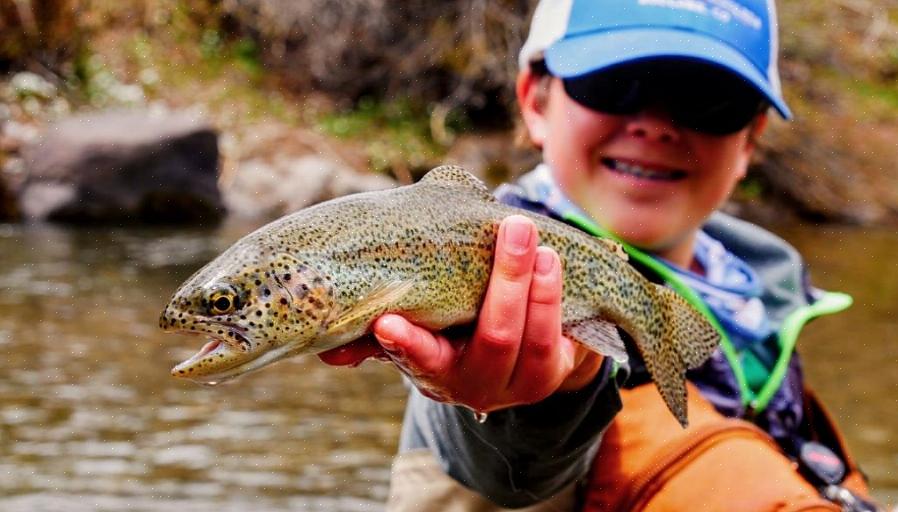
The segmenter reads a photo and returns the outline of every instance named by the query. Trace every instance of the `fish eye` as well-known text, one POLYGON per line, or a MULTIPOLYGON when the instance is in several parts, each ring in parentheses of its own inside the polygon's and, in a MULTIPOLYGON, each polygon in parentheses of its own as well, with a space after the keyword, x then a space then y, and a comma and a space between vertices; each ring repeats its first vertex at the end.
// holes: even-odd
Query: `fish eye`
POLYGON ((225 313, 231 309, 231 301, 230 297, 224 296, 220 296, 215 298, 213 304, 213 308, 216 312, 221 313, 225 313))
POLYGON ((209 294, 208 299, 209 308, 210 312, 216 315, 221 315, 233 312, 237 307, 238 300, 236 294, 230 287, 215 289, 209 294))

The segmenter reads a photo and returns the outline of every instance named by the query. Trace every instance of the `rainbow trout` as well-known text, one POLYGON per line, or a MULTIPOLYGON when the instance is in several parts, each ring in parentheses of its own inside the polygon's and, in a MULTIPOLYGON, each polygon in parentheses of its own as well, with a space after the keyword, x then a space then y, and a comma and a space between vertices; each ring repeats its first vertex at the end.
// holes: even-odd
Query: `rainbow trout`
POLYGON ((672 290, 650 282, 629 265, 619 244, 591 236, 555 220, 498 203, 481 182, 459 167, 443 166, 430 171, 419 183, 390 190, 346 196, 310 207, 276 220, 241 239, 181 285, 161 314, 160 325, 166 331, 204 334, 211 338, 197 354, 173 368, 172 375, 204 383, 221 382, 297 354, 322 352, 367 335, 374 320, 385 313, 397 313, 419 325, 435 330, 474 321, 482 302, 490 273, 499 220, 516 213, 528 216, 537 224, 542 243, 558 251, 563 266, 563 335, 622 363, 628 358, 618 327, 634 340, 663 399, 682 425, 686 425, 685 371, 702 364, 718 344, 719 334, 702 316, 672 290))

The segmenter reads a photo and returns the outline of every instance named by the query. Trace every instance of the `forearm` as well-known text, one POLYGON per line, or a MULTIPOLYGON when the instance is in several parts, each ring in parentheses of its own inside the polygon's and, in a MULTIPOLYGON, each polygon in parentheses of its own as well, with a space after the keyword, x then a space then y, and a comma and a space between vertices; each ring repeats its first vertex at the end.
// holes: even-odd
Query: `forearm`
POLYGON ((400 449, 404 451, 424 447, 429 448, 450 476, 498 504, 507 507, 520 507, 544 500, 587 473, 602 433, 621 406, 616 384, 610 375, 611 361, 605 363, 594 381, 580 391, 556 394, 534 405, 515 407, 490 413, 486 422, 478 423, 471 411, 462 407, 450 406, 429 400, 415 390, 410 395, 400 449))

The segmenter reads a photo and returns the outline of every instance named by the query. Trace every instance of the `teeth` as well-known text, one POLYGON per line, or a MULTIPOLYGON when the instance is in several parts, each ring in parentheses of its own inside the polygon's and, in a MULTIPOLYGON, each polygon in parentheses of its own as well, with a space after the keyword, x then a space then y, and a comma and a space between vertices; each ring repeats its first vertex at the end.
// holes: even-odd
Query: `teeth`
POLYGON ((603 162, 607 167, 617 172, 630 175, 637 177, 651 180, 672 181, 685 177, 686 173, 678 170, 672 171, 659 171, 648 169, 636 164, 631 164, 611 159, 604 159, 603 162))

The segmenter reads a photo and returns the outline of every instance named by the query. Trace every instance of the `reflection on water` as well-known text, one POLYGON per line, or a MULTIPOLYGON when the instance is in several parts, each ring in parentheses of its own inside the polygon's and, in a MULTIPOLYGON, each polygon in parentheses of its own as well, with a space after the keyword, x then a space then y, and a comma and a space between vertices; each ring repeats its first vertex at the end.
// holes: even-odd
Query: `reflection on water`
MULTIPOLYGON (((0 360, 0 509, 13 511, 178 510, 187 511, 380 510, 386 497, 390 459, 395 449, 405 393, 394 370, 372 362, 357 369, 332 369, 312 357, 294 359, 212 389, 169 378, 169 368, 198 350, 201 339, 159 333, 156 318, 169 295, 184 278, 247 230, 242 226, 213 232, 148 230, 78 230, 43 227, 0 227, 0 344, 6 357, 0 360)), ((895 501, 898 496, 898 365, 898 344, 888 342, 896 324, 898 234, 819 229, 782 230, 809 256, 817 285, 852 292, 858 304, 846 314, 817 321, 802 344, 810 378, 838 417, 880 496, 895 501)))
POLYGON ((6 357, 0 360, 0 509, 16 511, 67 510, 330 510, 380 510, 386 497, 390 460, 395 448, 405 393, 395 372, 375 362, 353 370, 327 367, 313 357, 294 359, 213 389, 170 378, 168 369, 197 350, 203 342, 197 338, 163 334, 157 330, 158 313, 178 283, 238 236, 232 233, 84 230, 0 228, 0 344, 6 357))

